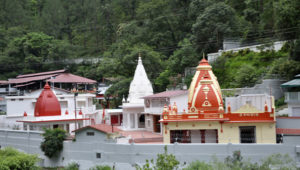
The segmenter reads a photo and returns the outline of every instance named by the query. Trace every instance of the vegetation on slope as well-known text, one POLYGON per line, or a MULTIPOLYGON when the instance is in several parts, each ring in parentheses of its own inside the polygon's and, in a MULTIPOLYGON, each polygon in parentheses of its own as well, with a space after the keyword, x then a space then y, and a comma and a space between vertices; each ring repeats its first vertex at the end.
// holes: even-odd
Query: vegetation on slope
MULTIPOLYGON (((288 40, 299 39, 300 21, 300 0, 260 0, 256 1, 242 0, 132 0, 125 1, 121 0, 71 0, 67 1, 59 0, 0 0, 0 79, 12 78, 19 74, 46 71, 65 68, 71 72, 100 81, 104 78, 114 79, 115 90, 108 92, 118 97, 119 102, 123 95, 127 96, 128 82, 133 75, 139 52, 141 53, 145 67, 156 92, 165 90, 167 86, 172 86, 180 82, 185 68, 196 66, 204 53, 215 52, 222 48, 223 39, 232 38, 240 40, 242 44, 266 42, 273 40, 288 40), (78 64, 74 62, 76 58, 92 58, 99 59, 100 63, 93 63, 85 62, 78 64)), ((253 84, 255 79, 259 79, 256 75, 265 74, 265 69, 260 66, 264 64, 255 65, 254 61, 242 67, 244 73, 255 69, 255 73, 251 74, 247 79, 247 84, 241 83, 245 77, 232 78, 230 73, 219 79, 233 80, 237 82, 225 82, 224 87, 235 87, 253 84)), ((299 48, 292 48, 292 55, 299 58, 299 48)), ((262 54, 245 53, 249 57, 266 56, 262 54)), ((285 68, 289 64, 297 64, 291 56, 292 61, 280 67, 285 68)), ((274 67, 272 74, 282 72, 274 67)), ((271 61, 274 57, 267 56, 263 59, 271 61)), ((226 60, 233 60, 234 56, 230 54, 225 54, 232 58, 226 60)), ((185 80, 188 84, 191 77, 185 80)), ((288 57, 285 53, 281 58, 288 57)), ((277 57, 283 53, 275 54, 277 57)), ((239 67, 234 66, 234 71, 239 67)), ((278 65, 283 61, 277 61, 278 65)), ((226 69, 232 69, 228 65, 226 69)))

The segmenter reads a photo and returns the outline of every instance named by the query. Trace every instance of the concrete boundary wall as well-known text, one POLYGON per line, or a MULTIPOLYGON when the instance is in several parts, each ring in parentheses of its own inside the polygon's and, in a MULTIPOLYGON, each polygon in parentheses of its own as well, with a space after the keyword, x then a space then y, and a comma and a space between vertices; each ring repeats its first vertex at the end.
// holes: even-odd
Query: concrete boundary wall
MULTIPOLYGON (((1 148, 10 146, 30 154, 37 154, 42 159, 41 164, 46 167, 57 166, 64 166, 72 162, 76 162, 80 164, 80 169, 84 170, 97 165, 107 165, 114 166, 118 169, 128 169, 126 170, 134 169, 135 164, 143 165, 146 159, 156 159, 157 153, 163 153, 165 144, 126 144, 104 143, 93 141, 88 142, 68 141, 64 141, 64 149, 58 158, 49 160, 40 149, 40 144, 43 139, 40 132, 15 131, 11 130, 0 130, 0 144, 1 148), (100 154, 101 158, 96 157, 97 152, 100 154)), ((168 144, 168 152, 174 154, 181 164, 181 165, 190 163, 192 161, 198 160, 210 162, 214 154, 219 160, 222 160, 228 156, 232 155, 233 151, 240 150, 244 159, 250 159, 251 161, 258 162, 265 157, 275 153, 288 154, 294 159, 296 159, 298 166, 300 161, 300 141, 299 144, 168 144)))

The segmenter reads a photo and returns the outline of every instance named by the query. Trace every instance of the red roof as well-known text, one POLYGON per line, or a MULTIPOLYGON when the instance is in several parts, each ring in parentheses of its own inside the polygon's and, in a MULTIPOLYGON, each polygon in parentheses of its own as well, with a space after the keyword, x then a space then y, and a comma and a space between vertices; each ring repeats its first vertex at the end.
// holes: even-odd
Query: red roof
POLYGON ((143 97, 144 98, 164 98, 176 96, 188 93, 188 91, 186 90, 176 90, 172 91, 167 91, 151 95, 143 97))
POLYGON ((300 129, 289 129, 277 128, 276 130, 276 134, 283 134, 296 135, 300 135, 300 129))
POLYGON ((0 80, 0 84, 8 84, 8 81, 4 80, 0 80))
POLYGON ((33 77, 36 76, 46 75, 53 74, 62 73, 66 71, 67 70, 61 69, 63 70, 58 70, 45 72, 35 73, 30 74, 18 75, 17 78, 33 77))
POLYGON ((91 84, 95 84, 96 82, 97 81, 93 80, 79 76, 68 73, 62 73, 55 77, 55 79, 48 80, 50 81, 48 82, 61 83, 76 83, 91 84))
POLYGON ((44 75, 32 77, 18 78, 9 80, 8 83, 12 84, 16 84, 25 83, 33 81, 45 80, 55 76, 57 76, 57 74, 52 74, 48 75, 44 75))
POLYGON ((73 131, 73 132, 76 131, 74 132, 80 131, 87 128, 91 128, 99 131, 105 133, 112 133, 112 129, 113 127, 113 132, 121 132, 121 130, 115 126, 113 126, 105 124, 97 124, 95 125, 91 125, 83 127, 73 131))
POLYGON ((5 99, 2 97, 0 97, 0 101, 3 101, 5 99))

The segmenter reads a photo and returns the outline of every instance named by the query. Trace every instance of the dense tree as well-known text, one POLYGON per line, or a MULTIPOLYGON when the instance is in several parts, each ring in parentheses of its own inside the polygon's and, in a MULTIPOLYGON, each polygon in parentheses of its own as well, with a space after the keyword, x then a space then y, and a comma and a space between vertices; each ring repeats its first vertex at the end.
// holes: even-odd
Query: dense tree
POLYGON ((196 45, 198 52, 211 52, 219 50, 222 46, 223 40, 225 38, 234 36, 240 32, 239 21, 235 13, 234 9, 222 2, 216 3, 206 8, 204 12, 198 16, 196 21, 192 28, 193 32, 192 39, 196 45))
POLYGON ((42 141, 40 147, 41 149, 47 157, 51 158, 56 156, 62 151, 63 147, 63 142, 66 137, 66 133, 64 130, 57 128, 55 129, 45 129, 45 132, 42 134, 44 138, 44 139, 43 143, 42 141))
MULTIPOLYGON (((222 48, 223 39, 237 39, 243 44, 274 41, 278 39, 282 40, 299 38, 300 18, 300 0, 294 0, 200 0, 116 0, 112 1, 106 0, 72 0, 68 1, 58 0, 0 0, 0 63, 1 79, 11 78, 18 74, 66 68, 77 74, 98 80, 104 77, 132 77, 139 51, 141 52, 147 72, 154 86, 155 91, 161 91, 170 86, 176 86, 180 81, 186 67, 193 67, 197 64, 203 53, 214 52, 222 48), (74 64, 67 59, 90 58, 99 59, 100 63, 92 63, 84 62, 80 64, 74 64)), ((294 43, 296 48, 291 53, 291 62, 298 59, 298 43, 294 43)), ((234 81, 230 79, 231 75, 223 75, 219 80, 234 81)), ((269 56, 263 55, 263 60, 275 59, 269 56)), ((226 64, 220 64, 217 69, 221 71, 226 64)), ((233 87, 238 84, 228 83, 225 87, 233 87)), ((257 69, 259 66, 251 65, 257 69)), ((190 78, 183 80, 189 82, 190 78)))

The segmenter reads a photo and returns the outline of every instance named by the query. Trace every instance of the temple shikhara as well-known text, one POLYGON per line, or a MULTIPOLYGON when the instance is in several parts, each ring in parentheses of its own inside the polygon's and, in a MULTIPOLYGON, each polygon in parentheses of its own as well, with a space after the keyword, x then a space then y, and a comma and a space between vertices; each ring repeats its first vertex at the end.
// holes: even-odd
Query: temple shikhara
POLYGON ((188 109, 178 112, 177 106, 176 104, 165 106, 162 114, 162 118, 160 121, 163 125, 163 139, 164 143, 236 143, 276 143, 276 122, 274 113, 275 108, 272 96, 262 101, 264 105, 261 110, 251 104, 251 100, 247 101, 239 108, 234 111, 232 111, 230 102, 226 103, 226 108, 222 97, 222 93, 219 84, 215 75, 212 73, 212 68, 204 57, 199 64, 190 86, 188 94, 188 109))

